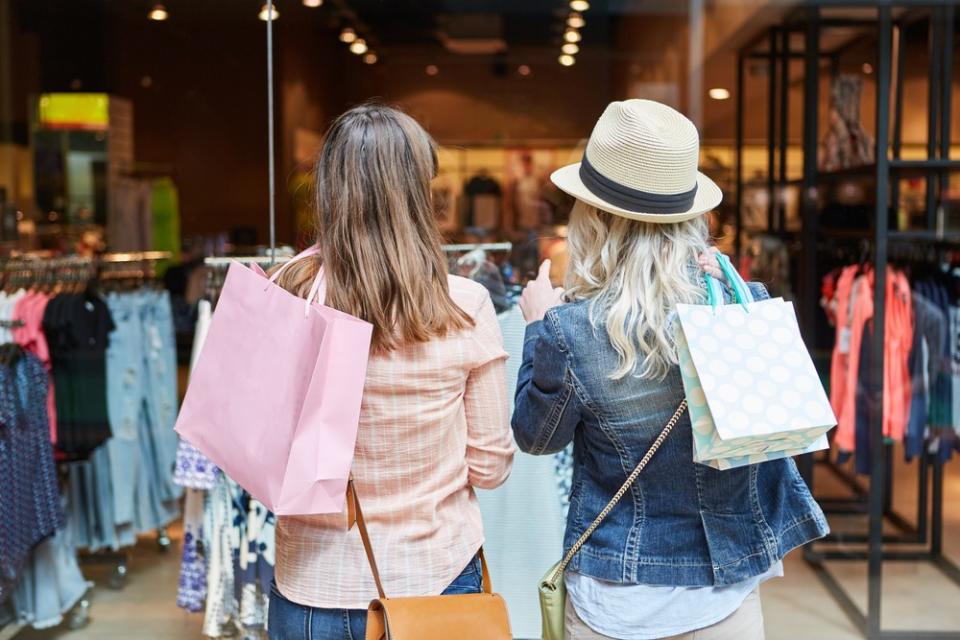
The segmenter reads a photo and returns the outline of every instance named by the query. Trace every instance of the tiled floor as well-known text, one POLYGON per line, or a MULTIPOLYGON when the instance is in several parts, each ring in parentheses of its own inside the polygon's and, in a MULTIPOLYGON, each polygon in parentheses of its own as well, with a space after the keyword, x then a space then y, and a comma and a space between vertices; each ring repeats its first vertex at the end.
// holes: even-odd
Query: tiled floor
MULTIPOLYGON (((144 539, 134 552, 128 587, 121 591, 113 591, 105 587, 107 573, 102 568, 90 567, 90 577, 98 581, 93 597, 91 624, 82 631, 53 630, 44 632, 25 631, 15 640, 188 640, 200 638, 201 616, 184 613, 174 606, 179 557, 177 548, 164 555, 159 554, 154 540, 144 539)), ((796 551, 786 559, 786 577, 766 583, 763 591, 767 636, 771 640, 854 640, 860 636, 796 551)), ((887 563, 884 570, 884 628, 916 628, 960 631, 960 589, 928 565, 912 563, 887 563)), ((945 544, 947 552, 956 562, 960 562, 960 460, 947 467, 945 544)), ((866 571, 864 563, 832 563, 831 568, 863 607, 866 599, 866 571)), ((895 498, 903 513, 915 512, 914 472, 899 467, 895 498)), ((824 490, 839 495, 826 473, 817 473, 824 490)), ((837 528, 850 524, 837 519, 834 523, 837 528)))

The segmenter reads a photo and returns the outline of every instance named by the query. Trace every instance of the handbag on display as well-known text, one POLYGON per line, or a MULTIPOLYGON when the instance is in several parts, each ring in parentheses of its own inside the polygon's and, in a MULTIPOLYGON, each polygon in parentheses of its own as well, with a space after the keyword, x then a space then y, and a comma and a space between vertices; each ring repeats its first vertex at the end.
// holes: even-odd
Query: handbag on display
POLYGON ((543 578, 538 586, 542 621, 542 640, 564 640, 564 616, 567 593, 564 581, 564 572, 576 554, 628 491, 639 475, 652 458, 673 429, 687 407, 687 400, 683 400, 674 414, 625 482, 592 523, 576 541, 560 562, 556 563, 543 578))
MULTIPOLYGON (((306 299, 293 295, 275 283, 288 262, 269 279, 258 267, 250 268, 233 261, 230 265, 205 341, 191 376, 175 429, 238 484, 277 515, 304 515, 342 512, 354 451, 372 332, 371 324, 315 302, 325 297, 324 274, 321 268, 306 299)), ((293 258, 292 262, 318 253, 315 246, 293 258)))
POLYGON ((717 257, 733 291, 736 304, 724 304, 723 287, 707 274, 708 305, 677 304, 679 323, 676 339, 681 373, 690 411, 695 461, 717 469, 728 469, 828 449, 826 434, 837 421, 809 353, 801 337, 793 305, 780 298, 755 301, 748 287, 727 257, 722 255, 717 257))
POLYGON ((482 548, 479 552, 482 568, 483 593, 413 597, 388 598, 385 594, 355 487, 351 479, 348 489, 348 526, 357 525, 378 592, 379 597, 368 606, 366 640, 447 640, 455 638, 459 640, 512 640, 508 611, 504 599, 492 591, 492 584, 482 548))

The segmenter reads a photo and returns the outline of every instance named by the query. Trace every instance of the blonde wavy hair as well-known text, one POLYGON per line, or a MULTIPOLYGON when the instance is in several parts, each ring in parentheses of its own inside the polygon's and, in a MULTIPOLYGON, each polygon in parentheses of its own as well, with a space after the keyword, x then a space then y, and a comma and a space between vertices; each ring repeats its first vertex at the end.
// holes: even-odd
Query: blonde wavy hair
POLYGON ((595 328, 603 324, 619 357, 619 365, 609 378, 618 379, 631 375, 649 379, 663 379, 678 362, 671 316, 679 303, 701 303, 705 296, 697 263, 698 256, 709 248, 709 230, 704 216, 676 224, 655 224, 632 220, 603 211, 579 201, 573 207, 568 232, 569 265, 565 282, 567 300, 590 300, 590 319, 595 328))

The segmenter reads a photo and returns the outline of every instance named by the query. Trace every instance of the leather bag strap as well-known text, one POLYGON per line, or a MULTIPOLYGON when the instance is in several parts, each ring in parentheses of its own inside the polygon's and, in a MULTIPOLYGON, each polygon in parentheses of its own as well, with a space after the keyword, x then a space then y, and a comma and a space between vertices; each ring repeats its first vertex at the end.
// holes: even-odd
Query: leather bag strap
POLYGON ((676 412, 668 422, 642 459, 617 492, 592 523, 576 541, 546 581, 555 586, 562 575, 569 563, 586 542, 587 540, 619 502, 632 485, 636 479, 655 454, 677 423, 687 407, 687 401, 685 398, 680 404, 676 412))
MULTIPOLYGON (((368 561, 372 572, 379 596, 382 600, 386 598, 376 561, 354 482, 351 476, 348 485, 347 491, 348 521, 348 528, 357 525, 368 561)), ((483 551, 482 546, 478 553, 481 562, 483 591, 488 594, 492 593, 492 582, 483 551)))
POLYGON ((354 522, 357 524, 366 555, 372 572, 379 596, 382 599, 386 598, 370 540, 352 476, 348 483, 348 504, 353 508, 348 510, 348 526, 352 526, 354 522))

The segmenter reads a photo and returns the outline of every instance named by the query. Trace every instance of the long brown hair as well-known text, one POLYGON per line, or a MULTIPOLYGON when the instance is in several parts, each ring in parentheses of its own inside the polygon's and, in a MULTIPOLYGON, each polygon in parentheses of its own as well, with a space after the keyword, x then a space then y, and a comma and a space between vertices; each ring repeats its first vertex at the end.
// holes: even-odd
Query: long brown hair
POLYGON ((342 114, 328 130, 315 167, 317 243, 320 248, 317 258, 298 261, 283 272, 278 284, 305 298, 321 264, 325 266, 327 305, 367 321, 373 325, 372 351, 391 351, 407 343, 423 342, 473 325, 473 321, 450 297, 446 262, 432 204, 430 184, 437 171, 436 143, 413 118, 392 107, 365 103, 342 114))

